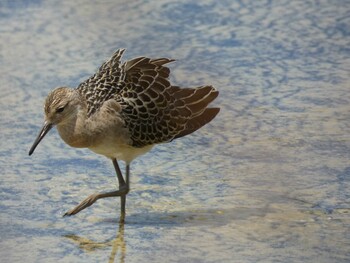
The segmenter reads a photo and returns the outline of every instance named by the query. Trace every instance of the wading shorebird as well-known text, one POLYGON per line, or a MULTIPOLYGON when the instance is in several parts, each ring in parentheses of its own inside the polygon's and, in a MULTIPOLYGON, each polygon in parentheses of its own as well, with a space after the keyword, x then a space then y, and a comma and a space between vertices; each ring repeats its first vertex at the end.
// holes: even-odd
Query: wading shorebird
POLYGON ((46 99, 44 107, 46 121, 29 152, 29 156, 33 153, 36 147, 52 127, 56 126, 60 136, 69 146, 80 148, 87 148, 112 160, 118 178, 119 188, 115 191, 93 194, 89 196, 78 205, 64 214, 64 216, 71 216, 90 206, 99 199, 109 197, 121 197, 121 212, 120 221, 124 223, 126 196, 129 191, 130 164, 133 159, 151 150, 154 145, 171 141, 189 134, 195 131, 211 121, 218 113, 220 109, 206 107, 218 96, 218 92, 213 86, 202 86, 195 88, 182 88, 171 85, 168 79, 170 70, 164 65, 175 60, 164 58, 153 59, 145 57, 140 57, 121 63, 120 59, 125 49, 119 49, 98 70, 96 74, 89 78, 74 89, 66 87, 59 87, 50 92, 46 99), (124 160, 126 165, 125 180, 119 167, 117 160, 124 160))

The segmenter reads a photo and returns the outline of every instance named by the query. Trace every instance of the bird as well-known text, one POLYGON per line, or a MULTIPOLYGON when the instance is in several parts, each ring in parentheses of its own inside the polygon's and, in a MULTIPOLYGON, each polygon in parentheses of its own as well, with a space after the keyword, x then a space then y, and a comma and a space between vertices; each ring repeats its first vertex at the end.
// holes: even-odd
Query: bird
POLYGON ((98 199, 110 197, 121 197, 120 222, 125 222, 126 206, 126 197, 130 189, 130 164, 135 158, 148 152, 157 144, 167 143, 192 133, 211 121, 219 112, 221 108, 207 106, 220 94, 212 85, 205 85, 193 88, 175 86, 170 83, 169 79, 170 69, 165 65, 176 60, 165 58, 158 58, 154 59, 143 56, 128 60, 122 63, 121 58, 126 49, 118 49, 111 58, 103 63, 94 75, 81 83, 75 89, 64 86, 56 88, 49 93, 44 104, 45 121, 29 152, 30 156, 44 137, 52 128, 56 127, 60 136, 65 143, 72 147, 79 148, 87 148, 92 151, 108 158, 112 161, 118 180, 118 187, 115 191, 95 193, 89 196, 72 209, 66 212, 63 216, 72 216, 95 203, 98 199), (118 161, 125 161, 125 172, 123 176, 118 161))

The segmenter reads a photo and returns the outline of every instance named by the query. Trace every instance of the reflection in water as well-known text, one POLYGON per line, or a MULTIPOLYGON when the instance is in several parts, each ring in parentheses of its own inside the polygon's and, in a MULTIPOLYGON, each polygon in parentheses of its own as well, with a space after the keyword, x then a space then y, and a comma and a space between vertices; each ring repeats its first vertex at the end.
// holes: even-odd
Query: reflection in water
POLYGON ((125 262, 126 248, 126 244, 124 240, 124 223, 120 223, 119 225, 119 229, 117 233, 117 235, 115 239, 112 243, 112 249, 111 254, 109 258, 109 263, 115 262, 115 259, 119 249, 120 251, 120 260, 119 262, 123 263, 125 262))
POLYGON ((112 250, 108 261, 110 263, 115 262, 118 251, 118 249, 120 254, 119 261, 120 263, 124 263, 125 261, 126 249, 126 244, 124 240, 124 223, 120 223, 119 226, 117 233, 116 238, 112 240, 108 240, 103 242, 98 242, 76 235, 65 235, 65 237, 71 240, 79 246, 79 248, 87 252, 91 252, 96 250, 97 249, 103 249, 112 246, 112 250))

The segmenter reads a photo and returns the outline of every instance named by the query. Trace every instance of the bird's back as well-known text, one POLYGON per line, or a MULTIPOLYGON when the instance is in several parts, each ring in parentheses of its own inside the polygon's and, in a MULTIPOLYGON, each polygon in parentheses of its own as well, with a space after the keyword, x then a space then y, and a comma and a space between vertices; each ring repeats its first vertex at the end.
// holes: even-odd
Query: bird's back
POLYGON ((168 79, 170 70, 164 65, 174 60, 165 58, 153 59, 142 57, 133 59, 121 64, 120 60, 124 50, 120 49, 107 61, 100 67, 97 73, 79 85, 77 89, 86 100, 88 117, 92 116, 100 109, 104 102, 111 99, 115 99, 121 105, 121 110, 120 114, 123 119, 131 137, 132 146, 139 147, 165 142, 184 136, 193 132, 212 120, 219 113, 219 108, 207 108, 208 104, 218 96, 218 92, 211 86, 204 86, 196 88, 182 88, 171 85, 168 79))

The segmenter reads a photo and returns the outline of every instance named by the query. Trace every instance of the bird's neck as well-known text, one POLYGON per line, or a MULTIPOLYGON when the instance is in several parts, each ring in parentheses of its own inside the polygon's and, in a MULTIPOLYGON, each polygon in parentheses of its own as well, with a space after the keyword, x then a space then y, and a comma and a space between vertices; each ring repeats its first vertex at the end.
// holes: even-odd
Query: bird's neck
POLYGON ((91 137, 87 132, 85 128, 85 123, 87 118, 87 114, 86 105, 81 99, 77 104, 74 114, 73 112, 70 117, 63 122, 57 125, 57 129, 61 137, 66 143, 72 147, 81 148, 86 148, 90 146, 92 142, 91 141, 91 137))

